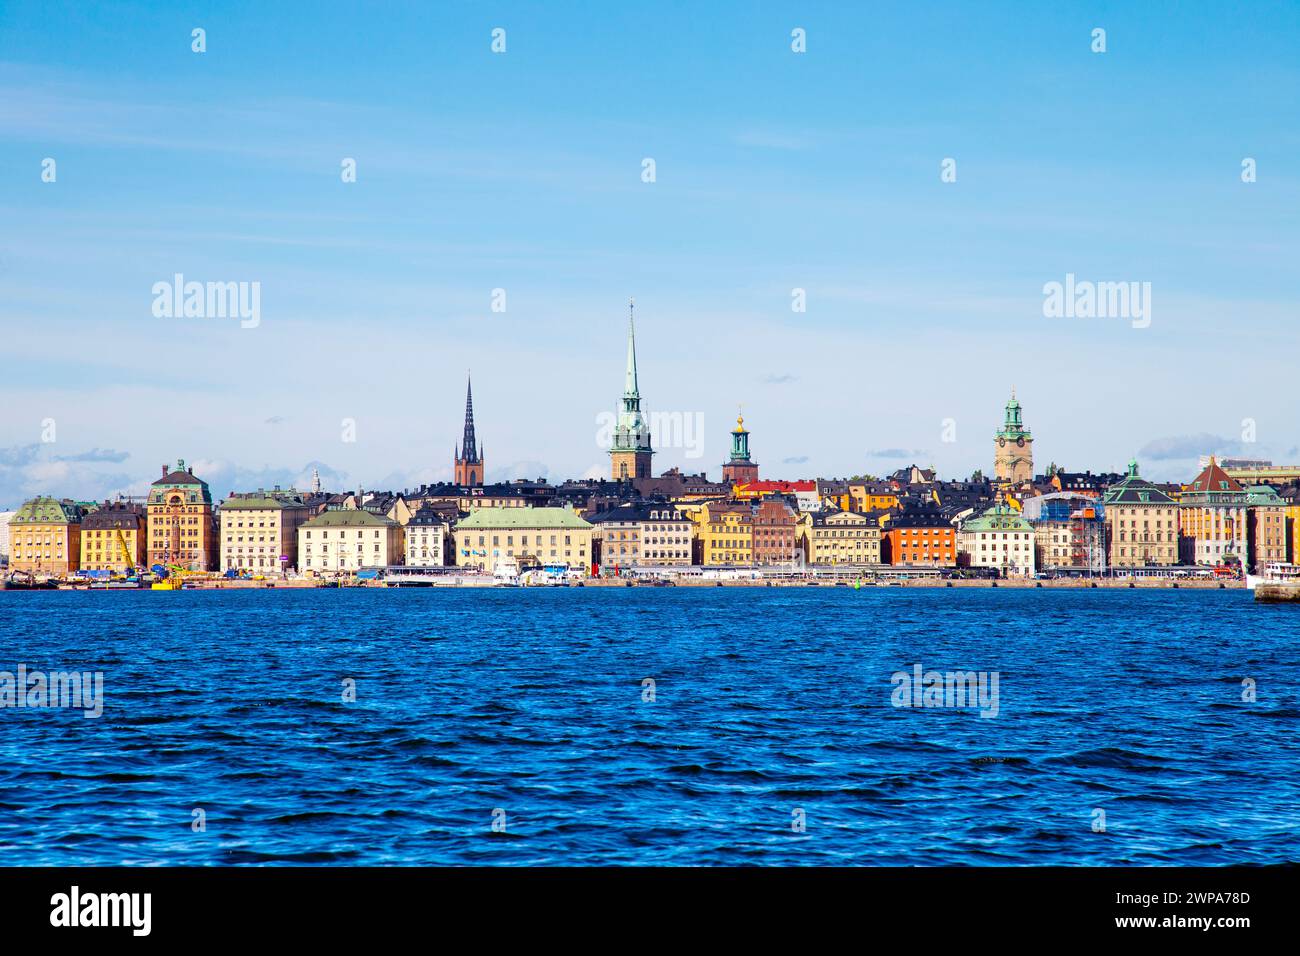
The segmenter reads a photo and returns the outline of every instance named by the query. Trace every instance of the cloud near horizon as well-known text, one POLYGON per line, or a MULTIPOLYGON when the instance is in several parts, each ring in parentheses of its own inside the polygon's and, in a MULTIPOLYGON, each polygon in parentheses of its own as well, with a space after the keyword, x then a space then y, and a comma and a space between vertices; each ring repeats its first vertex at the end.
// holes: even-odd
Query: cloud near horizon
POLYGON ((922 449, 886 448, 867 452, 866 456, 870 458, 891 459, 904 459, 917 460, 929 457, 930 452, 922 449))
POLYGON ((130 453, 111 449, 104 449, 94 448, 89 451, 67 456, 54 456, 54 460, 58 461, 79 462, 104 462, 121 463, 130 457, 130 453))
POLYGON ((1162 461, 1197 458, 1202 455, 1212 454, 1219 455, 1239 455, 1243 457, 1259 457, 1259 449, 1246 443, 1207 433, 1164 437, 1151 440, 1139 450, 1139 457, 1157 461, 1162 461))
POLYGON ((57 455, 53 453, 54 444, 35 443, 0 448, 0 509, 17 508, 22 502, 38 495, 74 498, 78 500, 100 500, 127 493, 137 476, 128 473, 100 471, 96 464, 119 463, 129 457, 128 453, 97 449, 70 455, 57 455))

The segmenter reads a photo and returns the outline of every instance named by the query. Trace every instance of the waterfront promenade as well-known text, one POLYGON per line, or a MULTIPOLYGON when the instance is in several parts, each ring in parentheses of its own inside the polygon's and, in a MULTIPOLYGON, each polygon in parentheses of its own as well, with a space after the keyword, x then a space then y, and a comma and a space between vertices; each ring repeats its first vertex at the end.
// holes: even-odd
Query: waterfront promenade
MULTIPOLYGON (((1245 590, 1245 582, 1239 579, 1220 580, 1197 578, 1135 577, 1062 578, 1039 580, 1019 578, 1005 579, 948 579, 922 577, 877 581, 861 580, 861 588, 881 588, 1030 589, 1068 590, 1089 589, 1245 590)), ((262 581, 216 578, 191 579, 185 583, 184 590, 293 590, 323 588, 407 589, 413 587, 438 590, 505 587, 484 574, 480 579, 462 575, 456 583, 396 586, 383 580, 339 582, 307 578, 262 581)), ((738 587, 746 588, 791 587, 854 588, 853 579, 823 580, 788 579, 705 579, 690 577, 674 581, 670 586, 694 588, 738 587)), ((586 579, 566 585, 518 585, 531 588, 562 587, 604 588, 661 587, 648 581, 616 577, 586 579)), ((62 590, 102 590, 87 583, 65 582, 58 587, 62 590)))

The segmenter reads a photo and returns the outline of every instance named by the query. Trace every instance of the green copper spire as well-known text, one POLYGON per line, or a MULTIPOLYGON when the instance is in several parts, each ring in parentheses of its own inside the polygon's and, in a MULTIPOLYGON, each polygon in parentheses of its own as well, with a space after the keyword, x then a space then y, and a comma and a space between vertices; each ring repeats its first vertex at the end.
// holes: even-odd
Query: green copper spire
POLYGON ((738 413, 736 428, 732 430, 732 440, 731 461, 749 463, 749 454, 748 441, 749 433, 744 427, 743 412, 738 413))
POLYGON ((1011 397, 1005 407, 1005 428, 1009 431, 1020 428, 1022 423, 1021 418, 1021 407, 1015 396, 1015 390, 1013 385, 1011 392, 1011 397))
POLYGON ((1023 436, 1028 438, 1031 431, 1023 426, 1022 415, 1022 408, 1015 396, 1015 390, 1013 386, 1010 400, 1006 403, 1003 428, 996 433, 996 437, 1000 437, 1009 440, 1014 440, 1023 436))
POLYGON ((639 393, 636 364, 634 318, 633 319, 634 299, 629 299, 629 321, 626 376, 625 393, 624 398, 639 398, 639 393))
POLYGON ((650 429, 641 411, 636 365, 634 329, 632 310, 634 303, 629 301, 629 319, 627 361, 625 389, 614 433, 611 453, 631 451, 638 452, 652 452, 650 429))

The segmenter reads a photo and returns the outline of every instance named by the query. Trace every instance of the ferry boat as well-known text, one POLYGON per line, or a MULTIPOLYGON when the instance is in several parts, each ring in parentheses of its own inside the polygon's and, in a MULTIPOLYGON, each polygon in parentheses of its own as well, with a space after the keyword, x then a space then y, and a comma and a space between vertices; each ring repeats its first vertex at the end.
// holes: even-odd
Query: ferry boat
POLYGON ((1271 562, 1266 565, 1263 573, 1259 575, 1247 574, 1246 579, 1246 587, 1253 591, 1260 583, 1273 584, 1284 584, 1300 587, 1300 565, 1284 562, 1271 562))

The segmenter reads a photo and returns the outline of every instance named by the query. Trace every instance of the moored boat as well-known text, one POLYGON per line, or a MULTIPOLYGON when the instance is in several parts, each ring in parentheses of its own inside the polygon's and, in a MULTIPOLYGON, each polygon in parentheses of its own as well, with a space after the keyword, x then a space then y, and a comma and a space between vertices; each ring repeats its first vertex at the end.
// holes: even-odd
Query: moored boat
POLYGON ((497 563, 493 571, 493 577, 494 585, 500 587, 520 587, 520 577, 517 562, 507 558, 497 563))
POLYGON ((52 578, 38 579, 28 571, 15 570, 0 579, 0 590, 53 590, 58 588, 58 582, 52 578))
POLYGON ((1246 587, 1253 591, 1262 583, 1300 586, 1300 565, 1286 562, 1271 562, 1266 565, 1262 574, 1256 575, 1246 574, 1246 587))

